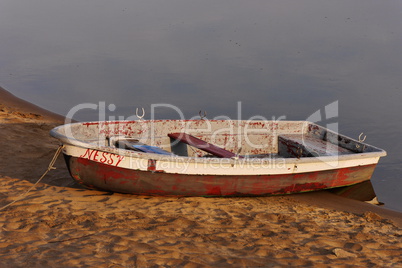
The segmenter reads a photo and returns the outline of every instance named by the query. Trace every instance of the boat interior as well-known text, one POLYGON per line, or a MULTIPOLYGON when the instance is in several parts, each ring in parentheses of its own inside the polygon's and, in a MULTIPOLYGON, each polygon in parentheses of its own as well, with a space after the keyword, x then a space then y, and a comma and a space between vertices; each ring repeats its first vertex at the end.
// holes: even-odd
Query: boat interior
POLYGON ((292 158, 329 156, 371 152, 382 150, 342 135, 310 122, 304 121, 268 121, 234 120, 139 120, 137 121, 115 121, 76 123, 64 126, 57 130, 64 136, 72 136, 74 140, 98 146, 148 153, 193 157, 249 158, 292 158))

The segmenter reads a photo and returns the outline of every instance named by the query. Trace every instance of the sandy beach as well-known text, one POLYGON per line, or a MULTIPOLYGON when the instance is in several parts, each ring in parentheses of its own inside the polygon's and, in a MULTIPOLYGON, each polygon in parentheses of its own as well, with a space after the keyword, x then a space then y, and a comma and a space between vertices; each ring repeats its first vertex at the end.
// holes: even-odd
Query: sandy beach
MULTIPOLYGON (((402 267, 402 214, 366 203, 337 196, 326 191, 296 195, 244 198, 163 197, 139 196, 104 192, 85 189, 72 180, 60 155, 53 170, 25 196, 10 206, 0 211, 0 267, 284 267, 288 266, 321 267, 402 267)), ((50 137, 49 130, 63 123, 63 118, 17 98, 0 87, 0 208, 17 199, 35 183, 46 170, 58 146, 58 141, 50 137)))

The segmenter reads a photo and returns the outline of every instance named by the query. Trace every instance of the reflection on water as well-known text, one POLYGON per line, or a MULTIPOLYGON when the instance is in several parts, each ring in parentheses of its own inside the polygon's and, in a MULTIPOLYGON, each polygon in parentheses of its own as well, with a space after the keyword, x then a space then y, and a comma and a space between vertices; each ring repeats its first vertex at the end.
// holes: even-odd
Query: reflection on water
MULTIPOLYGON (((363 131, 369 143, 387 150, 388 156, 381 159, 373 178, 373 183, 380 198, 389 207, 395 209, 402 207, 402 192, 401 172, 402 154, 399 139, 402 129, 399 123, 402 78, 402 59, 399 52, 402 41, 401 1, 334 1, 302 0, 254 1, 224 0, 220 1, 170 0, 112 1, 100 0, 78 1, 21 1, 3 0, 0 4, 0 84, 15 94, 60 114, 67 114, 72 107, 82 103, 113 105, 117 109, 108 110, 108 116, 127 117, 134 115, 136 107, 144 107, 149 118, 153 104, 169 104, 180 108, 186 118, 198 115, 198 110, 206 110, 209 117, 225 116, 246 119, 259 115, 267 118, 306 119, 317 111, 325 111, 325 105, 338 101, 339 111, 336 117, 326 118, 322 113, 322 125, 338 122, 340 132, 356 138, 363 131), (239 100, 242 110, 238 111, 239 100)), ((154 111, 157 118, 178 118, 176 110, 158 107, 154 111)), ((98 120, 98 111, 89 109, 75 114, 78 120, 98 120)))

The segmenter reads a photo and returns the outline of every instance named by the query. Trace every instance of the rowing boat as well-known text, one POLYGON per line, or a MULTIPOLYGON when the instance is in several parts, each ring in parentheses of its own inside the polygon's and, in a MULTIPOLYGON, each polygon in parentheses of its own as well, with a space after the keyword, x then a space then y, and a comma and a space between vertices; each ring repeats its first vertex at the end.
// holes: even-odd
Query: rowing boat
POLYGON ((51 135, 62 142, 65 160, 72 178, 89 188, 115 192, 146 195, 191 196, 258 196, 297 193, 347 186, 370 180, 379 158, 386 155, 386 151, 355 139, 350 138, 308 121, 202 120, 146 120, 81 122, 62 125, 51 130, 51 135))

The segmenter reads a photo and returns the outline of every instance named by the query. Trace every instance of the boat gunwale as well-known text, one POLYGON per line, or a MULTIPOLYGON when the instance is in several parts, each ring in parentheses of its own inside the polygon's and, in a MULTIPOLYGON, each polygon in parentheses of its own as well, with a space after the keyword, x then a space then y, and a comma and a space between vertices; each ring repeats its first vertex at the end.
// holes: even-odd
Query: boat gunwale
MULTIPOLYGON (((348 139, 362 146, 370 147, 373 151, 357 153, 323 156, 318 156, 295 158, 286 158, 288 157, 274 158, 270 157, 264 158, 252 158, 248 157, 240 158, 225 158, 188 156, 168 155, 161 155, 153 153, 146 153, 116 148, 111 146, 105 146, 97 145, 70 137, 60 133, 60 130, 69 126, 76 125, 86 125, 113 124, 147 122, 175 121, 179 122, 198 121, 198 120, 170 120, 126 120, 104 121, 78 122, 61 125, 54 128, 49 132, 51 136, 61 141, 62 144, 81 148, 94 150, 116 154, 134 158, 159 160, 172 162, 177 161, 205 163, 218 163, 225 162, 225 164, 246 163, 254 163, 274 162, 279 160, 277 159, 286 159, 286 163, 312 163, 320 161, 320 162, 343 161, 367 158, 382 157, 387 155, 386 151, 377 147, 359 141, 316 124, 312 122, 300 120, 296 121, 287 120, 280 122, 299 123, 303 123, 317 126, 331 133, 348 139)), ((234 121, 248 122, 254 120, 230 120, 234 121)), ((212 122, 227 121, 229 120, 207 120, 212 122)), ((267 121, 269 120, 260 122, 278 122, 276 121, 267 121)))

